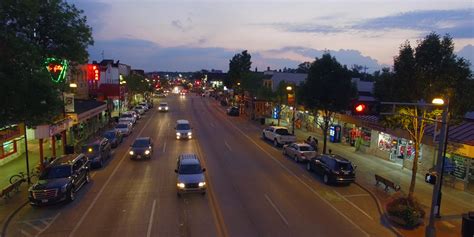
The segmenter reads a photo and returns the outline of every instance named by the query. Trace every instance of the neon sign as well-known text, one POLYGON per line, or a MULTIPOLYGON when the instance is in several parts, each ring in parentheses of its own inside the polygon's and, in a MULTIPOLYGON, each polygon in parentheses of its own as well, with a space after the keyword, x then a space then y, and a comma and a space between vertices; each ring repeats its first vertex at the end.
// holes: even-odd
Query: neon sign
POLYGON ((88 64, 87 71, 87 78, 88 80, 92 80, 99 81, 100 79, 100 73, 99 66, 95 64, 88 64))
POLYGON ((52 82, 58 83, 65 80, 63 79, 65 79, 68 68, 68 61, 64 59, 51 58, 47 58, 44 63, 46 68, 50 74, 52 82))

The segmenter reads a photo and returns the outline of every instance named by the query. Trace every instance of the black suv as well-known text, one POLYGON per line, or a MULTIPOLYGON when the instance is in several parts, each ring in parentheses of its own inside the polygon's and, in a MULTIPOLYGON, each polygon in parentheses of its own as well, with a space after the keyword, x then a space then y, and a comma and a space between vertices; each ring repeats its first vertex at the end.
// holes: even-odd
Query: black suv
POLYGON ((51 162, 41 174, 38 181, 29 188, 29 200, 31 205, 41 205, 55 203, 66 200, 72 202, 75 198, 75 193, 85 184, 90 182, 89 168, 90 164, 88 158, 83 154, 70 154, 58 158, 51 162))
POLYGON ((110 143, 112 148, 116 148, 123 140, 123 136, 119 131, 115 130, 111 130, 104 132, 103 137, 107 138, 108 139, 110 143))
POLYGON ((138 137, 131 146, 129 153, 130 159, 139 159, 144 158, 151 159, 153 150, 153 142, 151 138, 149 137, 138 137))
POLYGON ((327 184, 332 183, 344 183, 349 184, 355 181, 355 168, 350 161, 337 155, 329 154, 323 154, 311 159, 307 164, 307 170, 311 172, 312 171, 319 175, 323 177, 323 181, 327 184))
POLYGON ((88 157, 90 161, 92 166, 100 168, 104 166, 104 161, 109 158, 110 158, 111 154, 111 146, 107 138, 102 138, 90 143, 83 146, 82 148, 82 152, 88 157))
POLYGON ((233 106, 227 109, 227 114, 230 116, 239 116, 239 107, 233 106))

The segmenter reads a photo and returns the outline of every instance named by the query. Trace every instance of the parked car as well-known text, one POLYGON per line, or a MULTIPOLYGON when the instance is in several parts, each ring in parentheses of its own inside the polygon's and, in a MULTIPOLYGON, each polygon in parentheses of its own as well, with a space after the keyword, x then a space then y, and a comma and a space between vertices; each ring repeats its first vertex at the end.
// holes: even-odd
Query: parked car
POLYGON ((234 106, 230 107, 227 110, 227 114, 230 116, 239 116, 239 114, 240 112, 238 107, 234 106))
POLYGON ((83 146, 82 147, 82 153, 86 155, 91 163, 91 167, 95 167, 99 168, 103 167, 105 161, 111 157, 111 145, 108 140, 107 138, 102 138, 94 141, 83 146))
POLYGON ((288 145, 284 145, 283 150, 283 154, 293 159, 297 162, 308 161, 316 156, 316 151, 309 145, 305 143, 292 143, 288 145))
POLYGON ((160 102, 158 109, 160 112, 168 112, 169 108, 168 103, 166 102, 160 102))
POLYGON ((177 174, 177 195, 179 196, 184 193, 198 192, 204 195, 206 192, 206 183, 204 173, 206 169, 201 167, 201 164, 196 154, 182 154, 178 157, 177 164, 177 168, 174 170, 177 174))
POLYGON ((115 126, 115 130, 119 131, 123 136, 129 136, 131 134, 132 130, 132 126, 128 123, 120 123, 115 126))
POLYGON ((76 193, 84 184, 89 183, 91 179, 89 174, 90 168, 90 164, 88 158, 83 154, 69 154, 53 160, 45 169, 41 174, 38 181, 29 188, 28 193, 28 198, 31 205, 42 205, 60 202, 65 200, 72 201, 76 198, 76 193))
POLYGON ((181 139, 192 139, 192 129, 188 120, 177 120, 175 128, 176 132, 176 136, 178 140, 181 139))
POLYGON ((264 129, 262 133, 263 138, 268 140, 273 141, 275 147, 291 143, 296 142, 296 136, 289 133, 287 128, 286 127, 276 126, 271 126, 269 127, 264 129))
POLYGON ((134 123, 133 125, 133 121, 128 118, 119 118, 118 122, 119 124, 121 123, 128 124, 133 127, 134 123))
POLYGON ((315 173, 323 177, 323 181, 325 184, 334 183, 344 183, 349 184, 355 181, 355 168, 350 161, 337 155, 331 154, 324 154, 316 157, 310 160, 307 164, 307 170, 315 173))
POLYGON ((104 131, 103 137, 104 137, 108 139, 110 143, 112 148, 116 148, 123 140, 123 136, 119 131, 115 130, 109 130, 105 132, 104 131))
POLYGON ((148 110, 147 107, 141 106, 142 105, 138 105, 134 107, 133 110, 138 112, 138 114, 142 115, 148 110))
POLYGON ((140 138, 136 138, 130 149, 129 154, 130 159, 140 159, 144 158, 151 159, 153 151, 153 142, 151 138, 149 137, 138 137, 140 138))
POLYGON ((120 123, 121 119, 124 120, 128 120, 133 124, 135 124, 137 119, 137 115, 136 117, 135 112, 131 111, 128 111, 124 113, 120 116, 119 121, 120 123))

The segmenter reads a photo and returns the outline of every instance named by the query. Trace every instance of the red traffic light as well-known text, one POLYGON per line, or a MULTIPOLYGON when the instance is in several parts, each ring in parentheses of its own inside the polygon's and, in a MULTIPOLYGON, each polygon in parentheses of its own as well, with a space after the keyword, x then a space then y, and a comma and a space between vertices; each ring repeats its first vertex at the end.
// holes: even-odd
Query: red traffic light
POLYGON ((355 107, 355 111, 359 113, 361 113, 365 111, 366 109, 366 105, 364 104, 357 104, 355 107))

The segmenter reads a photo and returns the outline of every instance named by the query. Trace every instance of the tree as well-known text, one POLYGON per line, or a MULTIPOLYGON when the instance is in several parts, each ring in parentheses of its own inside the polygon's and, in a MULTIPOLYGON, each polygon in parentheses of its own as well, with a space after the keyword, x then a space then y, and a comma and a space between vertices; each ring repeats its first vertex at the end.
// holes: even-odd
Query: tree
POLYGON ((224 85, 230 88, 234 88, 237 84, 237 83, 241 81, 243 73, 248 72, 250 71, 252 62, 251 61, 251 56, 252 55, 248 54, 247 50, 245 50, 240 53, 233 56, 229 63, 229 70, 227 76, 227 77, 224 81, 224 85))
MULTIPOLYGON (((467 62, 462 58, 458 58, 453 52, 454 46, 451 38, 447 35, 442 38, 435 33, 430 33, 413 49, 408 41, 402 44, 398 55, 394 60, 394 73, 384 72, 381 77, 376 79, 375 86, 375 96, 382 101, 407 102, 418 103, 423 101, 430 103, 434 97, 441 97, 450 102, 450 117, 455 120, 463 117, 466 112, 473 109, 473 103, 472 98, 474 89, 472 81, 472 75, 467 62)), ((413 198, 415 188, 421 142, 427 125, 431 123, 429 119, 435 119, 442 111, 434 110, 425 106, 413 106, 411 107, 400 107, 394 115, 385 117, 383 121, 387 126, 404 129, 408 132, 415 148, 412 170, 412 174, 408 197, 413 198)))
POLYGON ((81 63, 88 60, 87 46, 93 44, 91 29, 86 23, 86 19, 76 7, 60 0, 40 1, 25 1, 5 0, 0 2, 0 50, 2 54, 0 58, 0 127, 22 122, 26 122, 28 126, 35 126, 39 124, 51 122, 61 110, 63 103, 59 92, 65 85, 52 83, 49 75, 44 66, 45 58, 54 57, 67 60, 71 62, 81 63))
POLYGON ((327 139, 328 131, 333 122, 335 114, 342 112, 348 109, 350 102, 356 95, 356 89, 351 81, 350 72, 346 67, 344 67, 333 57, 328 53, 324 53, 320 59, 316 59, 311 65, 308 77, 302 84, 297 94, 299 101, 307 108, 313 111, 315 115, 320 115, 324 119, 321 121, 316 121, 317 125, 322 129, 323 135, 323 153, 326 152, 327 139))
POLYGON ((309 73, 311 66, 312 65, 311 62, 304 62, 300 64, 299 64, 297 69, 296 70, 297 73, 309 73))
POLYGON ((135 95, 141 94, 143 95, 153 90, 150 84, 144 76, 139 74, 131 74, 131 75, 124 77, 124 79, 126 83, 127 90, 129 94, 129 100, 130 100, 135 97, 135 95))

